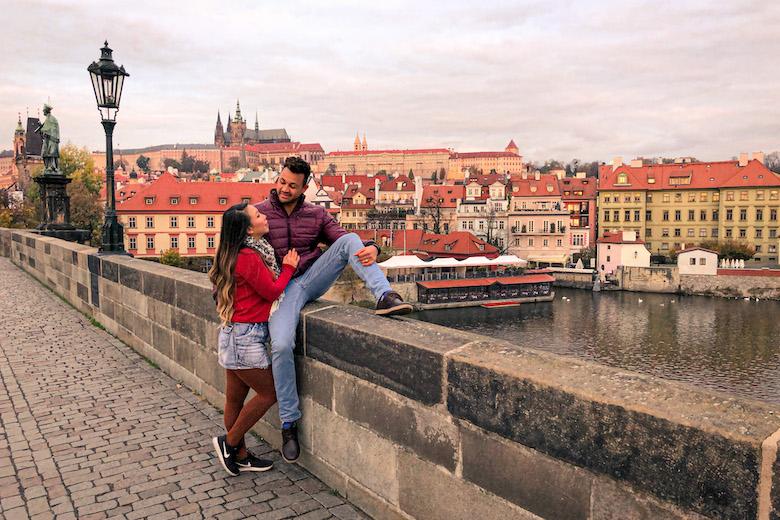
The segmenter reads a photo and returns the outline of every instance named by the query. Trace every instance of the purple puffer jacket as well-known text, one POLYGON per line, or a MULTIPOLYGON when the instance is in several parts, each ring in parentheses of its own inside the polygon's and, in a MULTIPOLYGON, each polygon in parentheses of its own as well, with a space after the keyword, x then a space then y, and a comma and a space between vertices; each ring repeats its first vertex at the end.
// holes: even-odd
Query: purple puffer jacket
MULTIPOLYGON (((256 205, 257 209, 267 217, 270 231, 266 237, 274 249, 280 265, 282 259, 291 248, 296 249, 300 256, 299 265, 293 277, 301 276, 321 255, 322 251, 317 245, 322 244, 330 245, 348 232, 342 228, 324 208, 304 201, 303 194, 292 212, 289 216, 278 199, 277 191, 273 189, 268 199, 256 205)), ((368 241, 364 245, 374 245, 379 249, 373 241, 368 241)))

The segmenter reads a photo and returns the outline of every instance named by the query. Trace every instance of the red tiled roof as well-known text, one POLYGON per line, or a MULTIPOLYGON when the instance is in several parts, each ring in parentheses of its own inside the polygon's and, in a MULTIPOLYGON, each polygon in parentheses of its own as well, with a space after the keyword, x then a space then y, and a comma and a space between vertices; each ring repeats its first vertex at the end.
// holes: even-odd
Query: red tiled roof
POLYGON ((169 173, 163 173, 158 179, 147 185, 134 196, 117 204, 117 212, 184 213, 221 213, 233 205, 242 202, 242 198, 249 198, 251 203, 257 203, 266 199, 275 185, 271 183, 208 182, 185 182, 177 179, 169 173), (179 197, 178 204, 171 204, 171 197, 179 197), (197 198, 197 204, 190 204, 189 200, 192 196, 197 198), (153 204, 146 204, 146 199, 153 196, 154 200, 153 204), (226 204, 219 204, 219 198, 226 198, 226 204))
POLYGON ((402 175, 398 177, 393 179, 389 179, 385 181, 380 184, 380 191, 390 191, 394 192, 403 191, 414 191, 415 189, 414 181, 408 178, 407 176, 402 175), (398 186, 400 185, 401 189, 399 191, 398 186))
POLYGON ((613 171, 610 165, 600 167, 599 190, 670 190, 731 188, 767 186, 780 187, 780 175, 775 174, 754 158, 745 167, 740 167, 738 161, 730 161, 672 164, 655 164, 633 167, 624 164, 613 171), (617 184, 618 176, 626 173, 628 184, 617 184), (670 179, 681 180, 691 178, 688 184, 671 183, 670 179))
POLYGON ((506 148, 518 148, 513 139, 510 139, 510 141, 506 148))
POLYGON ((326 156, 349 156, 370 155, 393 154, 403 154, 405 155, 431 153, 444 153, 448 154, 451 152, 447 149, 441 148, 435 149, 416 149, 372 150, 348 151, 339 151, 329 152, 326 156))
POLYGON ((581 178, 567 177, 559 180, 559 187, 563 200, 582 199, 593 199, 597 198, 597 178, 581 178), (583 191, 582 195, 574 195, 573 191, 583 191), (570 194, 566 194, 567 190, 570 194))
POLYGON ((643 241, 637 237, 634 241, 624 240, 621 232, 605 232, 605 236, 601 238, 597 239, 597 243, 620 244, 644 244, 644 241, 643 241))
POLYGON ((542 283, 546 282, 551 283, 556 279, 553 276, 545 274, 534 274, 508 277, 483 278, 471 279, 423 281, 417 283, 422 286, 429 289, 440 288, 474 287, 481 286, 489 286, 495 284, 506 285, 527 284, 542 283))
POLYGON ((440 208, 456 208, 458 200, 462 200, 465 195, 465 186, 461 185, 435 185, 431 184, 424 187, 422 195, 421 206, 424 207, 431 205, 435 205, 438 203, 440 208), (441 199, 441 202, 437 202, 441 199))
POLYGON ((551 174, 541 174, 538 181, 533 175, 529 175, 525 180, 519 175, 512 175, 510 181, 512 186, 511 197, 555 197, 561 195, 557 177, 551 174))
POLYGON ((311 143, 307 144, 300 144, 299 151, 321 152, 324 153, 324 149, 322 147, 319 143, 311 143))

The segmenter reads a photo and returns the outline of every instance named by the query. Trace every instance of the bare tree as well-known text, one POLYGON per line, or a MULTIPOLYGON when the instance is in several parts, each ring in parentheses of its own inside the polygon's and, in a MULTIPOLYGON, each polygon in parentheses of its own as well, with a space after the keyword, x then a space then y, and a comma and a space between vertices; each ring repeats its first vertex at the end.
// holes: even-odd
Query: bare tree
POLYGON ((434 233, 439 234, 441 233, 441 227, 443 214, 442 211, 442 207, 444 200, 443 198, 428 197, 421 205, 420 210, 420 214, 423 218, 423 222, 426 224, 429 218, 432 222, 432 228, 434 233))

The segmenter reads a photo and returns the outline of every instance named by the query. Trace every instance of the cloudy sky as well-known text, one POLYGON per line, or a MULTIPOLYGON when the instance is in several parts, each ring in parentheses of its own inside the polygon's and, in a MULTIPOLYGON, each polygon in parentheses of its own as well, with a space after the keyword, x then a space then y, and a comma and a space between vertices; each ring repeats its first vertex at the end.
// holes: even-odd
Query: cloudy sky
POLYGON ((741 151, 780 150, 780 2, 772 1, 514 1, 276 1, 76 1, 0 0, 4 20, 0 40, 0 132, 0 149, 10 148, 18 111, 35 115, 44 101, 52 100, 65 140, 94 149, 103 148, 104 138, 86 69, 107 37, 117 60, 131 75, 125 85, 114 144, 126 148, 166 143, 212 143, 216 114, 234 110, 237 97, 251 128, 258 110, 261 128, 285 127, 295 140, 321 143, 326 151, 350 149, 356 132, 366 133, 370 147, 452 147, 459 151, 500 150, 513 137, 526 159, 609 160, 613 157, 693 155, 708 160, 727 159, 741 151))

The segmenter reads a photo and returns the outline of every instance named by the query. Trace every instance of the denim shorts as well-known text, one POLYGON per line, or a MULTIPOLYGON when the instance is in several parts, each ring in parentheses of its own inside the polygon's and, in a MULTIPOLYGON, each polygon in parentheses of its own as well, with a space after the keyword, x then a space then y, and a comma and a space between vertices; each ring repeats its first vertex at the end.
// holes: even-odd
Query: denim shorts
POLYGON ((218 353, 219 363, 223 368, 234 370, 259 368, 264 369, 269 367, 270 361, 267 348, 270 338, 267 323, 230 323, 224 326, 220 327, 218 341, 218 353))

